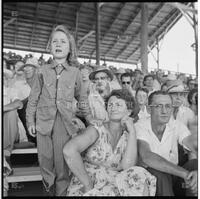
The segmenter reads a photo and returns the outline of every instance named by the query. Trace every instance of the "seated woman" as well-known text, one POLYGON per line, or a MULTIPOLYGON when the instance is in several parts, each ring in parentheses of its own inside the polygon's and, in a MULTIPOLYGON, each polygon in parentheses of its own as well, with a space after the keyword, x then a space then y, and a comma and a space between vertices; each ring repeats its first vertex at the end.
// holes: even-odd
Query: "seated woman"
POLYGON ((136 134, 132 118, 128 117, 135 106, 133 98, 127 90, 123 90, 113 90, 108 98, 107 107, 109 121, 101 126, 89 126, 85 131, 85 132, 73 138, 68 142, 66 144, 63 150, 65 160, 73 174, 67 193, 67 196, 145 196, 155 196, 156 186, 156 178, 143 168, 136 166, 137 162, 137 149, 136 134))

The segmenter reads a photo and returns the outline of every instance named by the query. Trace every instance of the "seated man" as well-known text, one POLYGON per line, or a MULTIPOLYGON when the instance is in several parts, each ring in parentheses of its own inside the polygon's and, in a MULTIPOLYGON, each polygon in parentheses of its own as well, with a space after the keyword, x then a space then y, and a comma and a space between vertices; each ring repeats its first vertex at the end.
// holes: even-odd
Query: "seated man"
POLYGON ((162 91, 155 91, 149 96, 148 103, 148 111, 150 112, 151 118, 138 122, 135 126, 137 134, 139 155, 140 157, 140 164, 144 166, 148 171, 157 177, 157 187, 156 196, 174 196, 173 186, 178 176, 179 177, 185 180, 185 187, 188 188, 195 196, 197 193, 197 161, 193 161, 193 168, 188 167, 186 169, 177 165, 178 163, 178 143, 185 147, 189 150, 193 150, 194 146, 194 142, 191 141, 191 135, 187 127, 183 124, 178 121, 174 120, 170 120, 173 108, 172 103, 172 99, 170 95, 162 91), (194 170, 196 171, 189 171, 194 170))
POLYGON ((10 157, 12 150, 14 146, 14 143, 23 139, 20 137, 20 132, 21 132, 25 131, 18 117, 17 110, 22 108, 23 104, 19 99, 17 90, 12 87, 11 86, 12 79, 13 75, 11 70, 7 70, 6 65, 3 70, 3 98, 3 136, 4 140, 3 145, 4 151, 4 155, 9 164, 10 162, 10 157))

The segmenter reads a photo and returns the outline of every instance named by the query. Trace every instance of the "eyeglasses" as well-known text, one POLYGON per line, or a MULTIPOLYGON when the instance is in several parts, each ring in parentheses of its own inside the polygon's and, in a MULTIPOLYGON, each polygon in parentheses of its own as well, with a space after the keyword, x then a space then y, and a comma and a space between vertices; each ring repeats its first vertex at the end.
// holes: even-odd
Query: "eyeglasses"
POLYGON ((157 104, 155 105, 150 105, 148 106, 153 107, 157 109, 157 110, 161 110, 165 107, 166 110, 169 111, 174 107, 176 107, 170 104, 164 104, 166 105, 161 104, 157 104))
POLYGON ((105 80, 109 77, 105 76, 103 77, 95 78, 94 80, 96 81, 101 80, 105 80))
POLYGON ((124 82, 123 80, 122 84, 125 85, 123 84, 128 84, 129 86, 130 82, 124 82))

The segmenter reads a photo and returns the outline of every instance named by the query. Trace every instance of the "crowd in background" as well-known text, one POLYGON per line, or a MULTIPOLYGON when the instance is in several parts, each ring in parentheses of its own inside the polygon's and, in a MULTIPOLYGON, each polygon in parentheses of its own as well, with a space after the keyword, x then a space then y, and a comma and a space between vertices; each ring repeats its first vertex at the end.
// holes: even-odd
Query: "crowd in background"
MULTIPOLYGON (((198 93, 197 91, 198 83, 196 78, 188 77, 184 74, 165 74, 163 70, 152 71, 145 75, 140 69, 131 70, 133 69, 118 68, 111 66, 98 66, 89 62, 88 63, 80 64, 80 63, 76 65, 80 72, 82 80, 82 92, 87 93, 87 95, 91 112, 94 118, 96 118, 95 124, 101 121, 109 121, 109 115, 106 108, 107 104, 106 99, 112 92, 112 91, 121 89, 127 91, 133 99, 132 103, 134 103, 134 110, 131 114, 131 116, 135 122, 140 121, 144 121, 151 117, 147 108, 149 97, 153 92, 160 91, 169 93, 174 101, 174 117, 186 126, 193 134, 197 135, 197 97, 198 93)), ((35 74, 39 72, 44 65, 53 63, 53 59, 49 58, 46 62, 42 55, 38 60, 29 54, 24 57, 11 52, 7 53, 3 53, 3 74, 4 98, 3 102, 4 108, 4 156, 6 165, 4 165, 8 172, 8 176, 12 170, 10 163, 10 156, 14 148, 36 146, 37 144, 35 137, 31 136, 28 130, 26 118, 26 109, 28 100, 34 80, 35 74)), ((73 113, 73 124, 79 135, 88 125, 87 120, 82 112, 80 103, 74 98, 72 107, 73 113)), ((182 165, 186 162, 185 157, 185 152, 179 159, 179 164, 182 165)), ((67 193, 73 195, 74 187, 78 185, 75 182, 70 184, 71 190, 67 193)), ((67 152, 64 154, 66 161, 69 165, 68 158, 71 155, 67 152)), ((197 158, 194 154, 190 154, 186 159, 193 157, 197 158)), ((151 192, 153 189, 153 185, 149 185, 151 192)), ((66 152, 68 148, 66 147, 66 152)))

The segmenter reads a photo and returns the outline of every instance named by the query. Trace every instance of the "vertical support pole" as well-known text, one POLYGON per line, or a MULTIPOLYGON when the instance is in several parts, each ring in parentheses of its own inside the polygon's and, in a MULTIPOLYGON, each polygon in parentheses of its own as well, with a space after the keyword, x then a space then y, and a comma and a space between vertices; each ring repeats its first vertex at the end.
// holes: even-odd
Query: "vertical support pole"
MULTIPOLYGON (((198 30, 197 25, 197 21, 195 13, 193 15, 193 22, 194 26, 193 24, 194 31, 195 43, 195 59, 196 73, 196 77, 198 77, 198 31, 197 33, 198 30)), ((192 3, 192 7, 195 8, 194 3, 192 3)))
POLYGON ((141 42, 141 66, 142 70, 145 74, 148 73, 148 47, 147 49, 148 43, 148 7, 146 3, 141 3, 141 36, 140 34, 141 42))
POLYGON ((99 65, 100 65, 100 10, 99 3, 95 2, 96 18, 96 64, 99 65))
POLYGON ((159 66, 160 62, 159 64, 160 61, 159 56, 160 58, 160 54, 159 41, 157 37, 156 41, 157 45, 156 44, 157 48, 157 68, 159 71, 159 66))

